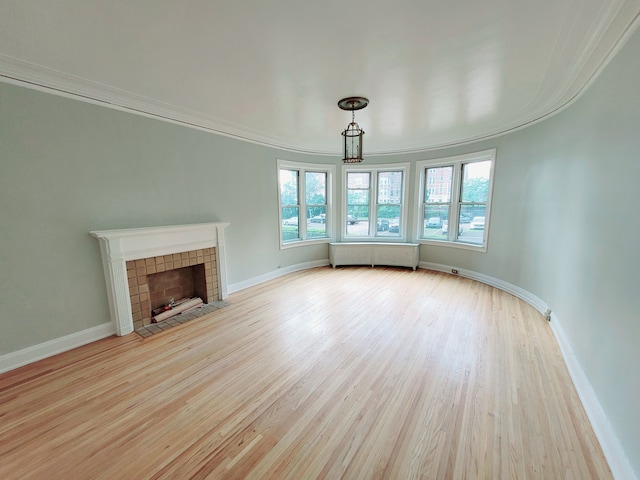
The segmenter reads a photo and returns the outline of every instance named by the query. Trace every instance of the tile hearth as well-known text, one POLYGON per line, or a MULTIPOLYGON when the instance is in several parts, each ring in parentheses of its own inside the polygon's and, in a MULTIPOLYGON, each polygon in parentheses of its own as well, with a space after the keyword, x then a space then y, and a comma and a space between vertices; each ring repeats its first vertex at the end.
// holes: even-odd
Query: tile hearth
POLYGON ((190 321, 204 316, 222 308, 228 305, 228 303, 224 301, 216 301, 206 304, 201 308, 191 312, 179 314, 164 321, 139 327, 134 331, 142 337, 148 337, 154 334, 162 332, 190 321))

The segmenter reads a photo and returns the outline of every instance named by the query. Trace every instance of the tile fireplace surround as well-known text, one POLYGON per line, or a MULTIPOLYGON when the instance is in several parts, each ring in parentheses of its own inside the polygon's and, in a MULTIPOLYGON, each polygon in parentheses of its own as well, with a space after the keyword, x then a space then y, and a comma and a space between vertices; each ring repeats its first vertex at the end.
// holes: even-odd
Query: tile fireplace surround
POLYGON ((91 235, 99 239, 107 288, 108 299, 111 318, 115 325, 117 334, 121 336, 133 332, 134 322, 129 285, 129 275, 127 271, 127 261, 130 267, 138 260, 162 257, 215 248, 216 268, 217 285, 212 289, 218 293, 217 301, 227 298, 226 264, 224 230, 230 224, 226 223, 204 223, 196 224, 114 230, 91 231, 91 235))

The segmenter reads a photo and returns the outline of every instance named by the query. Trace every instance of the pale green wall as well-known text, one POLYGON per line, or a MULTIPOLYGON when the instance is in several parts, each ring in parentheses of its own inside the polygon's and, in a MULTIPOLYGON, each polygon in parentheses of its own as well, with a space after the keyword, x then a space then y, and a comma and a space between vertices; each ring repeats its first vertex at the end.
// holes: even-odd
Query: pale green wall
MULTIPOLYGON (((66 335, 109 321, 98 242, 87 234, 91 230, 216 221, 231 222, 227 231, 229 283, 238 283, 283 267, 327 258, 327 246, 278 250, 275 159, 338 164, 340 159, 293 154, 23 88, 0 83, 0 293, 0 355, 66 335)), ((422 246, 420 259, 459 267, 496 277, 537 295, 553 309, 636 471, 640 473, 640 420, 637 407, 640 390, 640 286, 639 281, 640 207, 634 203, 640 181, 640 52, 640 36, 637 32, 585 95, 559 115, 521 131, 477 144, 423 154, 366 158, 371 163, 412 161, 412 178, 417 160, 498 148, 489 246, 487 254, 443 247, 422 246)), ((415 178, 410 179, 410 201, 415 197, 415 178)))
POLYGON ((640 476, 640 373, 640 206, 638 200, 640 178, 640 32, 637 32, 583 97, 563 113, 515 137, 515 144, 524 162, 530 165, 526 187, 544 201, 539 205, 533 196, 518 199, 517 207, 530 222, 525 223, 522 233, 522 251, 531 254, 520 285, 546 301, 556 313, 575 350, 576 355, 624 447, 636 474, 640 476))
MULTIPOLYGON (((88 232, 94 230, 218 221, 232 223, 226 230, 229 283, 240 282, 284 266, 328 258, 327 245, 279 251, 278 244, 276 177, 276 157, 298 161, 302 157, 205 132, 19 87, 0 83, 0 296, 0 355, 83 330, 110 321, 98 243, 88 232)), ((303 156, 305 161, 336 163, 340 159, 303 156)))

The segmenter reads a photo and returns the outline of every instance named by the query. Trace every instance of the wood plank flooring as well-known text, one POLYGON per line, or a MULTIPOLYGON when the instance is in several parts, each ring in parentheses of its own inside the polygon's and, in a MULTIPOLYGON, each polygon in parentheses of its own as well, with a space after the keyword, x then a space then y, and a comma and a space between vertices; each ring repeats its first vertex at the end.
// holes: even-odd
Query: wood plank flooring
POLYGON ((609 479, 611 474, 573 386, 547 321, 530 306, 510 295, 474 281, 440 273, 389 268, 324 268, 298 272, 229 296, 229 307, 144 340, 135 334, 109 338, 1 375, 0 380, 0 477, 4 479, 480 479, 609 479))

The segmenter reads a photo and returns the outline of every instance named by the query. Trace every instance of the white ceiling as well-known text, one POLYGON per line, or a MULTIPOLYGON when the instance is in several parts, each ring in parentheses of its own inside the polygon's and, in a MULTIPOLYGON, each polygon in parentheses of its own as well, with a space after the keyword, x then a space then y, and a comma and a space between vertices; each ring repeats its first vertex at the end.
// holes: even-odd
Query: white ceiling
POLYGON ((342 97, 360 95, 368 97, 371 105, 355 114, 365 133, 364 155, 427 150, 493 136, 528 124, 557 111, 578 96, 639 24, 640 0, 395 0, 304 1, 296 0, 136 0, 128 2, 109 0, 3 0, 0 4, 0 80, 47 88, 166 118, 256 142, 298 151, 341 155, 341 133, 352 116, 336 107, 342 97))

